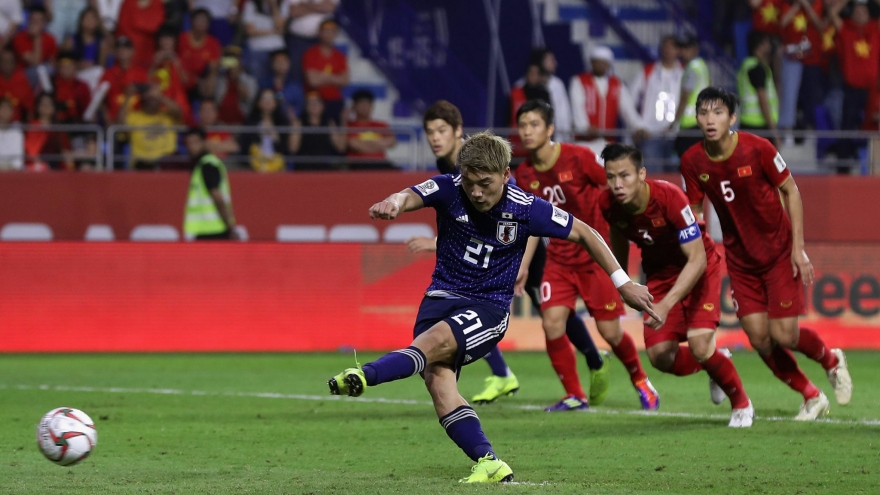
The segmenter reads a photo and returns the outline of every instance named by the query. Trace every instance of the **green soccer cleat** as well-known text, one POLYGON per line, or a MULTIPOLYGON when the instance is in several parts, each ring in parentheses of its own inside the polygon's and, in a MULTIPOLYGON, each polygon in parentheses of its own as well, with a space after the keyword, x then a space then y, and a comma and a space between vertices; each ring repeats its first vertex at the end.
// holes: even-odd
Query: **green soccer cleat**
POLYGON ((487 404, 493 402, 500 397, 512 395, 516 393, 519 389, 519 383, 517 378, 511 373, 505 377, 501 377, 493 375, 485 379, 485 389, 473 397, 471 401, 478 404, 487 404))
POLYGON ((597 370, 590 370, 590 381, 591 379, 589 398, 589 403, 594 406, 599 405, 604 401, 608 393, 610 382, 610 353, 607 351, 600 351, 603 359, 603 364, 601 368, 597 370))
POLYGON ((460 483, 490 483, 507 482, 512 481, 514 477, 512 469, 504 462, 496 458, 492 454, 489 454, 479 459, 478 463, 472 468, 472 474, 465 478, 459 480, 460 483))
POLYGON ((347 369, 331 378, 328 382, 331 395, 346 395, 356 397, 362 395, 367 387, 365 376, 355 354, 356 367, 347 369))

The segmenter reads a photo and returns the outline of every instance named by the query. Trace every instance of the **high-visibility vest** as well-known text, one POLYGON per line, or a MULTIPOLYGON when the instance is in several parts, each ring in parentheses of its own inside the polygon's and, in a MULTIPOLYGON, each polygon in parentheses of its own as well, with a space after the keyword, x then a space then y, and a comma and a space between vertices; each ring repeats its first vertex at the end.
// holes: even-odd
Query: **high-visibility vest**
POLYGON ((779 102, 771 70, 769 66, 763 63, 755 57, 748 57, 743 62, 737 74, 737 83, 741 102, 740 123, 752 127, 768 127, 768 123, 761 110, 757 91, 749 79, 748 72, 759 65, 764 68, 766 76, 765 83, 765 88, 773 122, 778 122, 779 102))
POLYGON ((190 236, 225 233, 227 227, 215 205, 210 193, 204 181, 202 173, 202 166, 207 163, 216 166, 222 175, 219 189, 231 216, 232 209, 230 188, 226 168, 222 161, 213 154, 205 154, 198 161, 192 173, 189 188, 184 221, 184 232, 190 236))
POLYGON ((680 124, 680 128, 692 128, 697 127, 696 110, 696 104, 699 93, 704 89, 709 86, 710 80, 708 67, 702 58, 698 57, 689 62, 683 74, 683 78, 687 77, 688 71, 692 71, 698 76, 698 82, 687 98, 683 115, 680 124))

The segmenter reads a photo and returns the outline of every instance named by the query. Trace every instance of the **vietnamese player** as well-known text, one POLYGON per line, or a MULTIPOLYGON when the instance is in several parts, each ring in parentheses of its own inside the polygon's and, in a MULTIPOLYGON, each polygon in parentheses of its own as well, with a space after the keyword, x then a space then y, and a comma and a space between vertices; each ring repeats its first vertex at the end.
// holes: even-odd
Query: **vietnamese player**
POLYGON ((621 266, 628 266, 629 240, 641 248, 643 270, 647 278, 647 285, 654 298, 654 311, 666 320, 663 324, 646 317, 644 337, 648 356, 653 366, 661 371, 679 376, 687 376, 705 369, 711 378, 713 401, 719 403, 728 395, 733 410, 728 427, 751 427, 755 412, 730 357, 715 347, 715 331, 720 320, 721 260, 703 222, 697 221, 682 190, 666 181, 647 180, 641 152, 633 146, 614 143, 606 146, 601 155, 610 189, 601 195, 599 201, 600 208, 611 229, 611 247, 621 266), (678 345, 687 340, 689 347, 678 345))
MULTIPOLYGON (((567 396, 547 411, 586 409, 588 404, 578 377, 575 356, 568 341, 576 342, 570 334, 566 340, 566 319, 574 312, 577 296, 581 297, 596 322, 599 331, 626 368, 644 409, 653 410, 659 408, 659 397, 643 370, 633 339, 621 329, 619 319, 626 312, 614 286, 595 261, 583 250, 569 243, 552 240, 547 248, 547 256, 541 288, 541 313, 547 348, 552 364, 564 386, 567 396)), ((549 104, 541 100, 531 100, 522 105, 517 113, 519 136, 530 155, 515 171, 516 180, 522 189, 534 194, 588 222, 607 239, 608 227, 597 207, 598 196, 606 182, 605 171, 590 148, 552 141, 554 110, 549 104)))
POLYGON ((822 365, 834 389, 837 402, 842 405, 848 404, 852 394, 852 383, 843 352, 839 349, 829 349, 814 330, 798 327, 798 315, 805 313, 803 285, 813 283, 814 274, 812 265, 804 250, 803 223, 803 204, 796 184, 782 157, 768 140, 745 132, 733 132, 729 129, 736 121, 737 96, 723 89, 709 86, 699 94, 696 104, 698 123, 705 139, 691 148, 682 157, 681 170, 689 201, 697 214, 702 215, 703 200, 706 195, 714 206, 721 226, 732 293, 738 317, 752 345, 778 378, 803 395, 804 402, 795 420, 815 420, 829 410, 829 400, 801 371, 790 349, 796 349, 822 365))

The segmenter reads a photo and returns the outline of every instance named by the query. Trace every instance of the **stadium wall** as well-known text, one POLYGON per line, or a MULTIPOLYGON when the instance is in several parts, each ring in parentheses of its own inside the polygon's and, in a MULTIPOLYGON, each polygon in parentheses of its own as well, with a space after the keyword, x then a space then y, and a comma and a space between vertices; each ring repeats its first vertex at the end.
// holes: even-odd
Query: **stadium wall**
MULTIPOLYGON (((0 226, 15 222, 42 222, 52 229, 55 240, 82 240, 89 225, 100 224, 111 226, 117 239, 127 239, 136 226, 144 224, 166 224, 181 229, 189 178, 188 174, 170 172, 160 174, 138 173, 92 174, 3 174, 0 178, 0 226)), ((390 194, 429 177, 428 173, 369 172, 341 174, 304 173, 263 175, 246 172, 230 173, 234 208, 238 223, 246 226, 251 240, 274 242, 278 225, 332 225, 372 223, 381 231, 388 227, 388 223, 370 221, 366 213, 370 205, 390 194)), ((808 242, 880 242, 880 231, 870 219, 880 218, 880 202, 876 201, 876 191, 880 190, 880 177, 849 177, 804 176, 796 178, 805 203, 805 236, 808 242)), ((408 215, 406 222, 434 223, 433 211, 419 211, 408 215)), ((678 175, 660 176, 678 185, 678 175)))
MULTIPOLYGON (((434 260, 431 254, 409 254, 401 244, 170 243, 95 243, 62 241, 47 243, 0 242, 0 352, 105 352, 330 351, 342 349, 387 350, 407 346, 422 292, 429 283, 434 260)), ((880 349, 880 243, 811 243, 809 250, 817 271, 817 284, 806 291, 809 313, 803 324, 817 329, 831 346, 880 349)), ((539 320, 522 300, 514 303, 515 315, 501 349, 543 349, 544 339, 539 320)), ((719 333, 719 344, 731 347, 748 346, 744 333, 735 329, 735 317, 728 293, 722 303, 725 330, 719 333)), ((641 319, 632 311, 622 321, 641 343, 641 319)), ((638 256, 632 256, 629 271, 637 277, 638 256)))

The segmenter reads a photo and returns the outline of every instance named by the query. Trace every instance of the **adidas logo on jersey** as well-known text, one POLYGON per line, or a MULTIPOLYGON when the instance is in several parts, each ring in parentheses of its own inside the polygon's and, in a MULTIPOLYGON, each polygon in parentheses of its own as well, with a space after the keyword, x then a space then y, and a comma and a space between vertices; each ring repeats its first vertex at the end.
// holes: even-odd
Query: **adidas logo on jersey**
POLYGON ((473 360, 473 358, 468 354, 466 354, 464 358, 464 362, 467 363, 473 360))
POLYGON ((456 218, 456 221, 464 223, 468 223, 469 219, 467 214, 466 214, 456 218))

